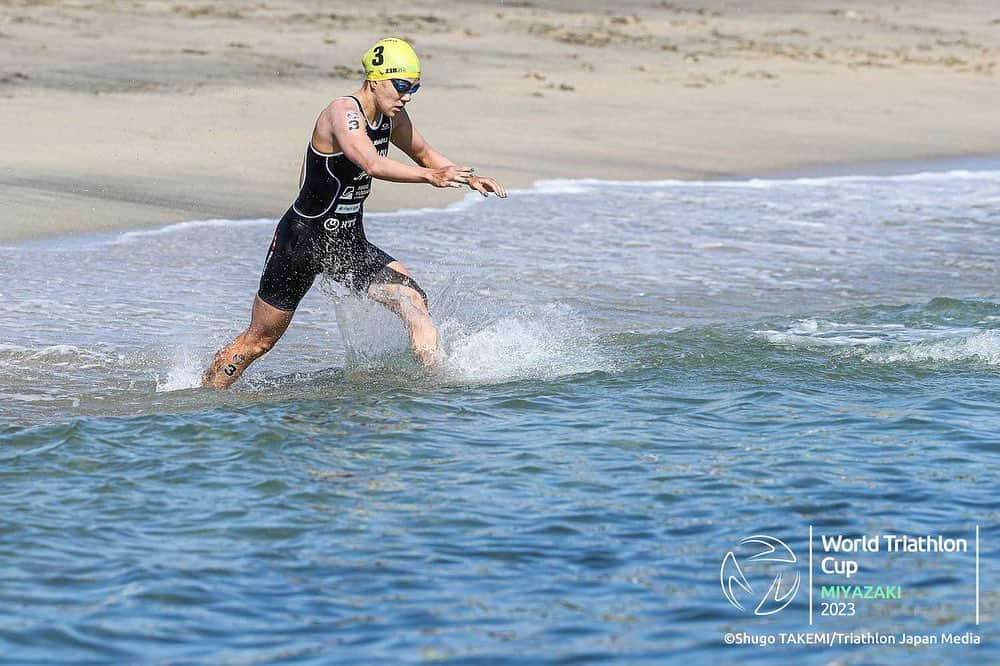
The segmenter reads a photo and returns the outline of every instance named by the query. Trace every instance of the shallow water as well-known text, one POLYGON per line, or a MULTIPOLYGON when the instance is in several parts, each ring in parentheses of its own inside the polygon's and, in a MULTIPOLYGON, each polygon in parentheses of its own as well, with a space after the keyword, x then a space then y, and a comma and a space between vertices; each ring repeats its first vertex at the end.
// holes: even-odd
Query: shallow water
MULTIPOLYGON (((502 201, 472 198, 448 210, 368 215, 368 236, 408 265, 427 290, 450 356, 441 376, 425 377, 406 352, 403 331, 391 316, 320 283, 309 293, 284 340, 230 393, 194 388, 212 352, 244 326, 275 220, 193 222, 155 230, 58 239, 1 248, 0 339, 0 554, 5 565, 0 594, 0 660, 192 663, 589 662, 662 663, 667 660, 826 663, 997 661, 995 640, 1000 374, 1000 169, 907 175, 690 183, 547 182, 502 201), (859 602, 855 617, 814 617, 818 631, 980 633, 980 646, 726 646, 723 634, 809 631, 806 558, 810 525, 819 534, 938 534, 971 540, 978 524, 982 542, 981 625, 975 626, 974 554, 862 555, 861 583, 901 585, 903 600, 859 602), (777 536, 795 552, 803 586, 787 609, 766 618, 741 613, 728 603, 719 584, 723 556, 753 533, 777 536)), ((815 565, 816 588, 828 581, 815 565)))

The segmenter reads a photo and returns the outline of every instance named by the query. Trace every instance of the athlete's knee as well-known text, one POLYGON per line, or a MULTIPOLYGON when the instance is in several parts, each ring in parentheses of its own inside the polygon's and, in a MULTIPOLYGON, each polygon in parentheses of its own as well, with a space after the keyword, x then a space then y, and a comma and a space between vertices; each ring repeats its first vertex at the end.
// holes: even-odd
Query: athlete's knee
POLYGON ((408 286, 418 294, 424 306, 424 308, 429 310, 429 306, 428 297, 426 293, 416 282, 411 280, 411 282, 408 286))
POLYGON ((369 291, 369 297, 385 305, 404 318, 410 318, 419 314, 427 315, 427 306, 419 291, 397 284, 373 284, 369 291))
POLYGON ((374 278, 371 289, 388 300, 407 301, 413 305, 422 304, 425 310, 429 309, 429 302, 427 294, 413 278, 386 265, 374 278))
POLYGON ((404 300, 417 309, 422 311, 425 315, 429 309, 427 295, 414 281, 411 285, 400 286, 399 291, 399 296, 400 300, 404 300))

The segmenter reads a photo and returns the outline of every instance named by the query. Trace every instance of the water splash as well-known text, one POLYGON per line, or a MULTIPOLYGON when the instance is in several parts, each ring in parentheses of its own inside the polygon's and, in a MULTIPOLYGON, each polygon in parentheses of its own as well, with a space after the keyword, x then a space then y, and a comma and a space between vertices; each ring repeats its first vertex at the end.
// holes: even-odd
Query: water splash
MULTIPOLYGON (((608 359, 602 357, 594 335, 578 312, 561 302, 524 307, 511 311, 498 299, 482 296, 465 287, 462 279, 452 276, 442 285, 432 287, 428 292, 433 314, 439 332, 444 359, 439 379, 469 383, 487 383, 530 378, 550 378, 612 367, 608 359)), ((410 355, 407 335, 398 317, 374 302, 336 293, 336 286, 324 287, 333 302, 347 353, 347 369, 355 373, 394 370, 409 378, 422 373, 410 355)))
POLYGON ((200 355, 195 353, 188 347, 181 347, 174 350, 174 358, 164 377, 156 374, 156 393, 169 392, 185 390, 200 387, 203 374, 207 365, 206 360, 200 355))
POLYGON ((449 348, 445 371, 452 378, 470 382, 493 382, 531 378, 549 379, 571 374, 610 369, 612 364, 602 354, 583 318, 570 307, 559 303, 551 303, 519 311, 487 323, 476 330, 455 331, 445 338, 449 348))

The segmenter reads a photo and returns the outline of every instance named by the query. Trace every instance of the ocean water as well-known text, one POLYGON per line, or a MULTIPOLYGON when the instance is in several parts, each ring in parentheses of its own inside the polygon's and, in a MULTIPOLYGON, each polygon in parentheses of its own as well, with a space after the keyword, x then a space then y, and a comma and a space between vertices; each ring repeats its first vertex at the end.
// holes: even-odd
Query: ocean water
POLYGON ((992 165, 904 174, 707 182, 547 181, 502 201, 471 196, 453 208, 368 215, 367 235, 410 267, 427 291, 449 355, 442 374, 427 377, 407 353, 402 327, 387 313, 318 280, 283 340, 228 393, 197 388, 198 378, 214 351, 244 327, 275 220, 201 220, 157 229, 53 239, 0 248, 0 663, 308 664, 459 663, 984 663, 1000 661, 996 640, 1000 538, 1000 166, 992 165), (821 537, 940 537, 968 547, 957 552, 830 552, 821 537), (900 599, 851 599, 836 607, 820 590, 836 585, 898 587, 900 599), (940 638, 926 647, 878 643, 905 634, 940 638), (809 633, 840 644, 781 644, 783 636, 809 633), (790 557, 768 558, 763 543, 787 547, 790 557), (757 615, 769 598, 782 609, 757 615))

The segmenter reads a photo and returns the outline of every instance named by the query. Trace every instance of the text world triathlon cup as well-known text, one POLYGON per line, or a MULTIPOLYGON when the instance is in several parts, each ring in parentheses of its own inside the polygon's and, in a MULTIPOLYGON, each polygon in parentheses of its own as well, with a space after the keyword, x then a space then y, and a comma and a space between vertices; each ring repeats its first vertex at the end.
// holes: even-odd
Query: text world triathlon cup
POLYGON ((720 581, 724 595, 731 605, 740 610, 762 616, 778 613, 793 601, 801 583, 798 560, 794 552, 782 540, 766 535, 754 535, 742 539, 737 546, 726 553, 720 569, 720 581))

